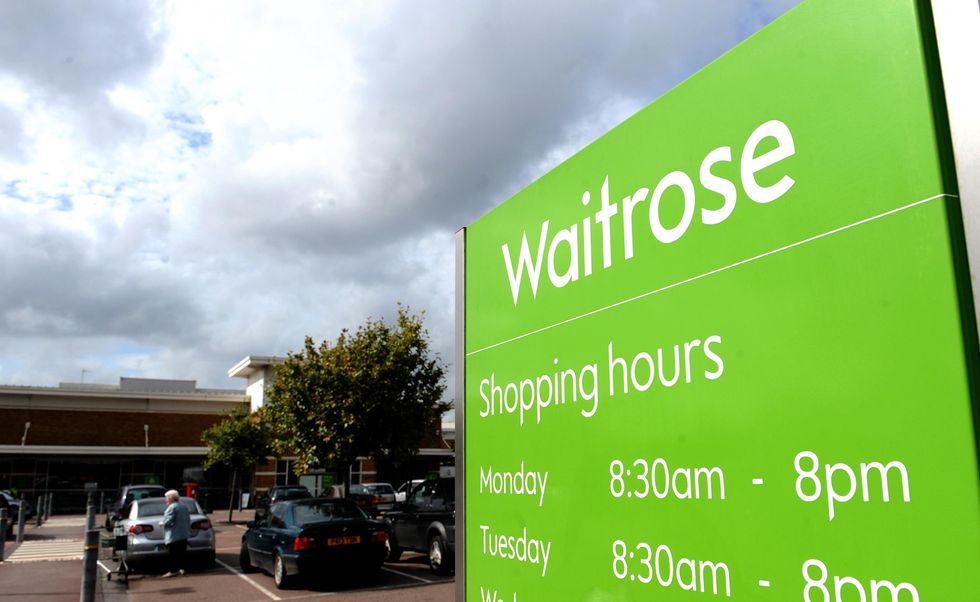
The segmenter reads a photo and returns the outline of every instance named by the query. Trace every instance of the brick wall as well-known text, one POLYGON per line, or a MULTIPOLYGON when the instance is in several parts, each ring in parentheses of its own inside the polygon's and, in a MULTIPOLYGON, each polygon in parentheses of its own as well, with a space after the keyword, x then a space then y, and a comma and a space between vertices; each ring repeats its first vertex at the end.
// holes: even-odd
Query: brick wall
POLYGON ((149 424, 149 446, 203 447, 200 437, 202 432, 222 418, 217 415, 137 412, 113 412, 19 409, 0 409, 0 444, 17 445, 21 443, 25 421, 31 423, 26 442, 30 445, 63 445, 144 446, 144 425, 149 424))

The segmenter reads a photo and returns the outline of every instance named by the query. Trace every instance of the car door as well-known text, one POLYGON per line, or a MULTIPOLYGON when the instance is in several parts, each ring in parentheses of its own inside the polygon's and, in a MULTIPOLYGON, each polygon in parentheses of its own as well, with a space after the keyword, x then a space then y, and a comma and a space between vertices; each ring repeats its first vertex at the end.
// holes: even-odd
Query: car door
POLYGON ((272 571, 272 561, 276 540, 275 534, 277 529, 276 525, 280 524, 282 513, 282 504, 273 504, 270 509, 257 523, 257 528, 250 532, 247 537, 253 560, 257 566, 272 571), (248 537, 253 538, 249 542, 248 537), (276 519, 277 513, 280 518, 276 519))
POLYGON ((432 481, 428 503, 420 512, 419 528, 418 537, 423 546, 427 547, 427 542, 429 526, 435 522, 445 523, 449 513, 447 497, 451 493, 447 484, 443 479, 432 481))

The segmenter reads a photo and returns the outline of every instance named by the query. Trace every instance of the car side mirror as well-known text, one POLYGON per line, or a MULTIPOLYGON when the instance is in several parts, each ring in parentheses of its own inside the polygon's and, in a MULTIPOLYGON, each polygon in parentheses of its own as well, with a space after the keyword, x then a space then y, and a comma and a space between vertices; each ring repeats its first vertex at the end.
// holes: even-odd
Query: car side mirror
POLYGON ((249 520, 251 521, 247 521, 246 526, 247 528, 252 529, 256 528, 257 524, 255 520, 249 520))

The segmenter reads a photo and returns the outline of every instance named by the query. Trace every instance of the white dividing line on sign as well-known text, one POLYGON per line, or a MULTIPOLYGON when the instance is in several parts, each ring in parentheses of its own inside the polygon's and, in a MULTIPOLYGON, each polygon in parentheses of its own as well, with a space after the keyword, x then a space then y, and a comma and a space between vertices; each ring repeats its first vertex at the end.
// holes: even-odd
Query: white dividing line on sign
POLYGON ((692 277, 669 284, 664 286, 611 304, 531 331, 466 353, 467 357, 579 320, 680 286, 762 259, 877 220, 918 206, 944 197, 958 198, 957 195, 941 193, 825 232, 763 253, 692 277))
POLYGON ((268 590, 248 576, 220 560, 216 559, 216 563, 232 573, 238 576, 246 581, 255 588, 264 594, 272 600, 278 601, 282 599, 268 590))
POLYGON ((765 481, 761 478, 753 478, 752 480, 752 484, 755 485, 763 485, 765 481))
POLYGON ((767 580, 759 580, 758 583, 760 587, 764 587, 766 588, 770 587, 770 582, 767 580))

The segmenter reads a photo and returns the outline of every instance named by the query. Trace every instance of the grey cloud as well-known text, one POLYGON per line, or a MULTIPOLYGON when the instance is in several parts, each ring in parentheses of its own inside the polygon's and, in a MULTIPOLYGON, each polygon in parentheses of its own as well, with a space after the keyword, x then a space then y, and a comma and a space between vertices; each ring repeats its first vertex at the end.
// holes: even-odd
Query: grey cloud
POLYGON ((566 144, 614 102, 622 102, 625 118, 736 43, 741 36, 739 15, 751 9, 751 3, 702 0, 691 2, 647 1, 615 6, 591 2, 543 2, 455 3, 448 5, 405 4, 383 31, 377 32, 362 59, 370 75, 364 90, 364 153, 386 158, 364 174, 363 198, 375 198, 384 190, 398 190, 397 183, 410 173, 422 184, 403 200, 393 222, 418 224, 436 222, 450 229, 464 225, 521 188, 539 174, 527 170, 554 146, 566 144))
MULTIPOLYGON (((200 325, 200 313, 193 299, 193 293, 183 288, 174 272, 141 261, 138 248, 112 248, 112 241, 118 234, 105 233, 108 240, 103 243, 90 241, 76 233, 48 224, 39 225, 7 217, 0 218, 1 244, 5 251, 0 257, 0 272, 4 275, 0 298, 0 334, 4 337, 68 337, 121 336, 136 341, 166 342, 179 344, 191 341, 200 325)), ((3 203, 20 202, 2 198, 3 203)))
POLYGON ((154 3, 105 0, 78 2, 67 0, 33 0, 29 2, 0 2, 0 71, 16 78, 30 91, 35 100, 66 114, 96 143, 114 143, 120 138, 141 131, 136 119, 114 108, 105 95, 116 84, 138 80, 155 64, 160 55, 163 36, 160 30, 158 10, 154 3))
POLYGON ((0 159, 19 160, 23 158, 24 150, 23 146, 24 142, 24 134, 19 115, 12 109, 0 102, 0 159))
POLYGON ((357 125, 357 150, 349 189, 340 188, 316 170, 278 176, 239 173, 234 180, 210 179, 201 195, 203 210, 222 216, 217 227, 258 247, 284 252, 354 255, 427 229, 440 228, 452 233, 540 176, 550 152, 576 150, 649 102, 736 43, 751 28, 758 27, 792 4, 792 0, 719 2, 702 0, 691 2, 648 1, 616 6, 587 2, 402 3, 379 28, 361 34, 358 58, 364 84, 355 91, 361 109, 352 119, 357 125), (250 213, 228 211, 231 203, 253 207, 250 213), (336 203, 320 203, 318 195, 323 190, 336 203))

